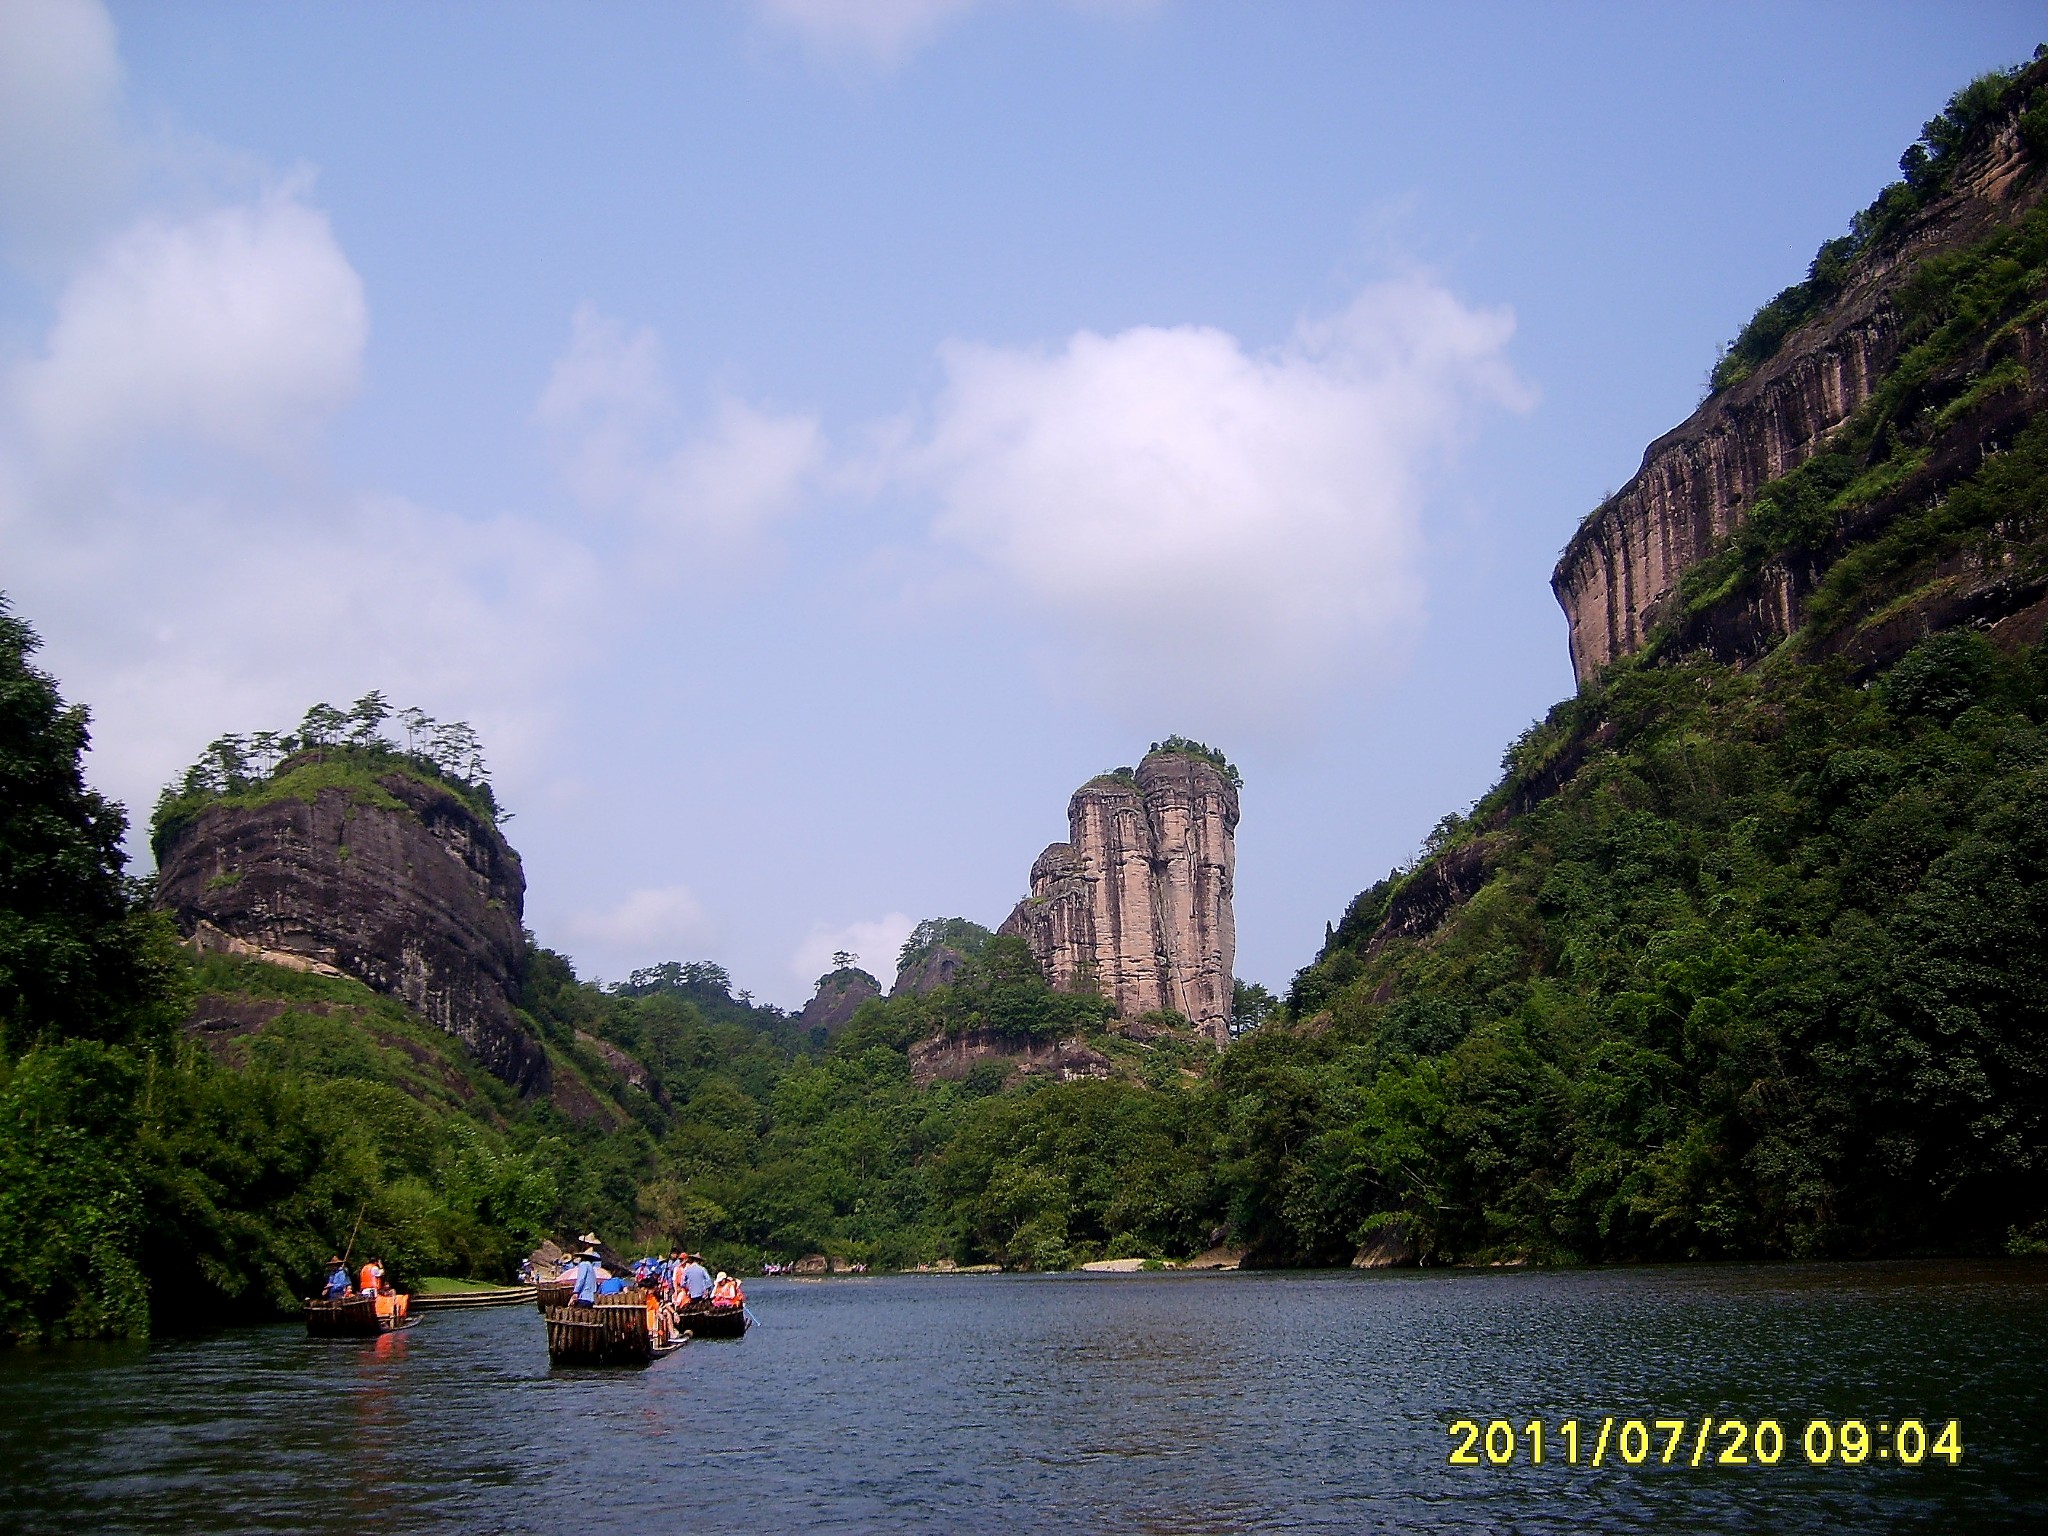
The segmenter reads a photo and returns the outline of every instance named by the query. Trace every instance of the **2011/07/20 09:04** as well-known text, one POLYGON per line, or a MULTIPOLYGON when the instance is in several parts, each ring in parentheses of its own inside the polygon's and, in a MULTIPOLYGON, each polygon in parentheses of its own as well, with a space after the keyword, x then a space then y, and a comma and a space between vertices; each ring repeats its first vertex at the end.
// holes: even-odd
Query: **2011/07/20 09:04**
MULTIPOLYGON (((1701 1418, 1695 1427, 1690 1419, 1626 1420, 1615 1434, 1616 1419, 1610 1416, 1602 1420, 1589 1462, 1581 1460, 1582 1425, 1576 1418, 1559 1423, 1556 1438, 1564 1443, 1563 1465, 1609 1465, 1610 1450, 1624 1465, 1637 1466, 1651 1459, 1658 1437, 1664 1441, 1655 1463, 1700 1466, 1780 1465, 1788 1444, 1780 1421, 1701 1418)), ((1949 1420, 1932 1441, 1922 1420, 1880 1421, 1876 1438, 1863 1420, 1809 1420, 1799 1445, 1808 1464, 1865 1465, 1873 1460, 1915 1467, 1930 1455, 1956 1465, 1962 1456, 1959 1420, 1949 1420)), ((1519 1430, 1508 1420, 1459 1419, 1447 1428, 1455 1444, 1447 1460, 1453 1466, 1545 1465, 1559 1459, 1546 1451, 1543 1421, 1530 1418, 1519 1430)))

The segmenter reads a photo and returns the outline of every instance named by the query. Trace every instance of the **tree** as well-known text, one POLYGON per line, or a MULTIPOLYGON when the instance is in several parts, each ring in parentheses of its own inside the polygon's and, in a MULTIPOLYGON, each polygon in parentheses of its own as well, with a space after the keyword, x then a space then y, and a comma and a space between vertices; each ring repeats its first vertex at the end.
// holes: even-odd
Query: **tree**
POLYGON ((346 738, 350 746, 367 747, 382 744, 381 729, 383 722, 391 716, 390 706, 381 691, 373 690, 354 702, 348 711, 346 738))
POLYGON ((303 746, 311 748, 333 745, 342 739, 348 728, 349 717, 341 711, 326 703, 316 703, 307 710, 300 724, 298 735, 303 746))
POLYGON ((834 952, 831 958, 832 970, 836 972, 851 969, 857 965, 859 957, 856 953, 841 949, 834 952))
POLYGON ((125 1029, 128 1012, 157 995, 161 983, 140 940, 145 923, 123 877, 126 819, 122 809, 85 785, 80 761, 89 741, 87 710, 65 704, 53 679, 28 663, 40 642, 28 624, 14 617, 0 595, 0 1029, 10 1050, 42 1037, 103 1036, 125 1029))

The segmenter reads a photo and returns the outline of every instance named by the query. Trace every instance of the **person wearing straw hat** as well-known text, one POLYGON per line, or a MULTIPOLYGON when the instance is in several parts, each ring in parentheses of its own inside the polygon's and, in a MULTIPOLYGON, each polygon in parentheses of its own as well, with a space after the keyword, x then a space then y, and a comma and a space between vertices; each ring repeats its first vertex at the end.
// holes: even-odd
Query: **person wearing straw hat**
POLYGON ((686 1262, 681 1275, 681 1281, 691 1302, 702 1301, 708 1297, 713 1287, 712 1277, 697 1257, 685 1255, 686 1262))
POLYGON ((337 1255, 330 1258, 331 1271, 327 1280, 324 1295, 329 1299, 338 1300, 347 1296, 351 1290, 349 1273, 345 1261, 337 1255))
POLYGON ((586 1246, 577 1256, 577 1264, 574 1274, 574 1289, 572 1295, 572 1306, 594 1306, 601 1284, 607 1277, 600 1264, 601 1256, 595 1246, 586 1246))

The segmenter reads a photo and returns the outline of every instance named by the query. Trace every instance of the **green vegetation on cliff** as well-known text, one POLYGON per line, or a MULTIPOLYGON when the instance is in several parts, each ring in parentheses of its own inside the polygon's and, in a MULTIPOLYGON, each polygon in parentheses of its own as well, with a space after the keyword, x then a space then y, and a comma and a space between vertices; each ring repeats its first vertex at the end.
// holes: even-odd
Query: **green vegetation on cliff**
POLYGON ((438 722, 416 706, 393 712, 380 692, 372 691, 344 711, 322 702, 309 707, 296 731, 225 735, 208 744, 197 761, 160 793, 151 821, 151 845, 158 858, 175 835, 211 805, 254 806, 290 797, 313 801, 324 788, 346 789, 362 804, 399 808, 379 779, 396 772, 452 792, 487 822, 509 820, 498 805, 476 731, 466 722, 438 722))
MULTIPOLYGON (((1895 235, 1911 217, 1948 191, 1966 155, 1981 148, 1998 123, 2013 115, 2022 143, 2038 158, 2048 158, 2048 89, 2035 88, 2018 100, 2026 65, 1987 73, 1954 94, 1942 113, 1924 124, 1921 136, 1900 157, 1901 180, 1886 187, 1873 202, 1854 217, 1848 234, 1826 241, 1815 255, 1805 280, 1781 291, 1759 308, 1719 358, 1710 376, 1711 389, 1718 392, 1739 383, 1774 356, 1794 330, 1824 311, 1842 293, 1855 256, 1895 235)), ((2048 44, 2036 50, 2035 60, 2048 57, 2048 44)))
MULTIPOLYGON (((1426 1251, 1442 1258, 1575 1260, 2028 1249, 2048 1238, 2048 1034, 2048 659, 2038 646, 2007 655, 1972 633, 1929 638, 1871 689, 1810 666, 1744 672, 1706 662, 1632 670, 1556 711, 1523 750, 1537 761, 1546 736, 1585 754, 1565 789, 1517 817, 1476 816, 1467 846, 1485 873, 1442 929, 1423 938, 1373 936, 1425 869, 1367 892, 1293 990, 1293 1013, 1316 1027, 1261 1030, 1223 1064, 1246 1147, 1280 1147, 1236 1193, 1238 1222, 1253 1239, 1302 1256, 1335 1256, 1381 1216, 1399 1212, 1426 1251)), ((1512 803, 1523 781, 1512 771, 1492 803, 1512 803)))

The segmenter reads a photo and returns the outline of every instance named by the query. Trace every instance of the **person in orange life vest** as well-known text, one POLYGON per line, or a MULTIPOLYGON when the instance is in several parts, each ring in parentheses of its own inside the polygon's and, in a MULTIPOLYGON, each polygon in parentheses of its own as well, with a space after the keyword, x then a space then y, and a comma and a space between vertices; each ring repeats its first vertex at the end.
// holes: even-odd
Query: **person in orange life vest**
POLYGON ((714 1306, 729 1307, 742 1305, 744 1301, 743 1292, 739 1281, 723 1272, 717 1275, 711 1294, 711 1301, 714 1306))
POLYGON ((360 1270, 358 1278, 358 1288, 361 1293, 374 1295, 381 1290, 384 1273, 380 1258, 372 1257, 360 1270))

